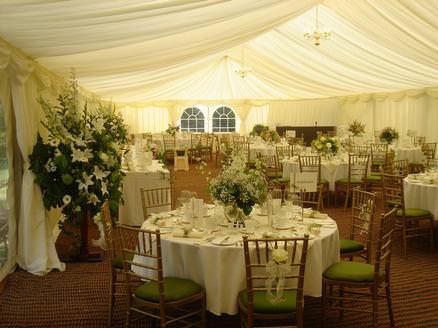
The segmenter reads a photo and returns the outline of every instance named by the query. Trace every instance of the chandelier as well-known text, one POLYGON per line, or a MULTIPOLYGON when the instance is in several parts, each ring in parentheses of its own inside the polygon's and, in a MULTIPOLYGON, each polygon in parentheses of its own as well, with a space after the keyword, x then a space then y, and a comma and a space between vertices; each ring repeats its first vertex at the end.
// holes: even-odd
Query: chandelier
POLYGON ((241 68, 237 70, 235 70, 235 74, 236 73, 243 79, 247 77, 248 75, 252 70, 251 68, 245 66, 245 48, 246 47, 242 46, 241 53, 241 68))
POLYGON ((318 6, 316 6, 315 9, 315 25, 312 29, 304 31, 304 35, 305 39, 309 40, 314 43, 315 47, 316 46, 320 45, 322 39, 326 40, 331 38, 332 34, 330 30, 324 27, 321 23, 321 26, 318 19, 318 6))

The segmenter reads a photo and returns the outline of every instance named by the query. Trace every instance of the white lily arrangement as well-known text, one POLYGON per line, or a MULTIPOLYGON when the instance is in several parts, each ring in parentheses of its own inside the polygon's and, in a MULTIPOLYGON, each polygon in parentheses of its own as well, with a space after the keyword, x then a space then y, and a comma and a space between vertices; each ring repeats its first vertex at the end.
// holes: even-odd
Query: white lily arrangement
POLYGON ((121 170, 121 159, 128 147, 127 129, 121 116, 117 115, 113 109, 100 106, 96 111, 89 111, 86 104, 82 110, 78 109, 76 100, 77 84, 73 78, 68 89, 65 93, 58 96, 58 105, 54 106, 40 97, 39 101, 46 117, 42 122, 47 131, 47 139, 38 134, 37 141, 30 156, 30 169, 35 175, 35 182, 41 187, 44 205, 47 209, 60 207, 67 218, 77 218, 79 224, 84 214, 84 210, 88 209, 92 217, 100 212, 102 204, 107 201, 113 214, 117 209, 122 196, 120 189, 124 175, 121 170))

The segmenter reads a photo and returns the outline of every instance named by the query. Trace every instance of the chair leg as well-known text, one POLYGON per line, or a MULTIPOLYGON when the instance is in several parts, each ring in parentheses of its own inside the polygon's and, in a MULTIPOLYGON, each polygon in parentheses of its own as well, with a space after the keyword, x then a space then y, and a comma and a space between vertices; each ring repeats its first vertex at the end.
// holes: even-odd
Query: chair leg
POLYGON ((346 209, 348 204, 349 196, 349 189, 347 189, 346 194, 344 208, 345 211, 346 209))
POLYGON ((322 288, 322 292, 321 307, 322 311, 321 316, 321 328, 323 328, 325 325, 326 314, 327 300, 327 293, 326 288, 327 290, 327 285, 323 277, 322 288))
POLYGON ((432 250, 434 247, 434 220, 432 217, 430 220, 430 246, 432 250))
POLYGON ((207 320, 206 311, 206 296, 204 292, 201 302, 202 309, 201 318, 201 327, 206 327, 206 318, 207 320))
POLYGON ((114 297, 115 291, 115 287, 114 282, 116 278, 114 275, 113 271, 111 274, 110 283, 111 289, 110 294, 109 313, 107 321, 107 327, 111 327, 112 321, 112 315, 114 304, 115 295, 114 297))
POLYGON ((391 295, 389 278, 387 278, 386 284, 385 288, 387 301, 388 311, 390 321, 390 325, 391 327, 395 327, 394 316, 393 314, 392 299, 391 295))
POLYGON ((373 310, 372 317, 372 324, 373 328, 377 327, 378 315, 378 288, 371 287, 372 297, 373 297, 372 306, 373 310))
POLYGON ((339 310, 339 316, 340 320, 342 320, 344 316, 344 312, 343 308, 344 302, 343 300, 344 296, 344 288, 345 287, 341 286, 339 288, 339 298, 340 296, 339 305, 340 309, 339 310))
POLYGON ((406 257, 407 249, 407 223, 405 222, 403 222, 402 227, 402 256, 405 257, 406 257))

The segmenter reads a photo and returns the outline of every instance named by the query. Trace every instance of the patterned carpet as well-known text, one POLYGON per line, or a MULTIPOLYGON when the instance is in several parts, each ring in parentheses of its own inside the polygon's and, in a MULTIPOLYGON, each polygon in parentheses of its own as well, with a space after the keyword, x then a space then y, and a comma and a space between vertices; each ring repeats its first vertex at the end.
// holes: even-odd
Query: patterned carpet
MULTIPOLYGON (((68 263, 66 272, 53 272, 43 277, 34 276, 24 271, 19 270, 8 276, 3 292, 0 296, 0 327, 105 327, 108 313, 107 308, 109 293, 109 262, 106 257, 102 263, 68 263)), ((430 250, 425 242, 418 240, 409 244, 408 255, 405 259, 400 256, 398 238, 394 248, 392 271, 392 286, 394 305, 394 313, 397 327, 438 327, 438 249, 430 250)), ((193 166, 189 172, 175 172, 176 193, 182 189, 195 191, 206 200, 210 199, 205 192, 205 179, 193 166)), ((327 326, 332 328, 355 327, 371 327, 369 315, 361 314, 347 313, 341 322, 336 312, 330 314, 327 326)), ((320 299, 305 297, 305 327, 320 327, 320 299)), ((239 316, 220 316, 208 315, 208 327, 239 327, 239 316)), ((349 212, 339 208, 330 208, 326 211, 338 221, 341 237, 347 235, 349 212)), ((125 309, 123 299, 118 299, 116 306, 113 323, 113 327, 122 327, 125 309)), ((379 327, 389 327, 385 302, 379 305, 379 327)), ((133 323, 133 327, 148 327, 148 323, 144 320, 133 323)))

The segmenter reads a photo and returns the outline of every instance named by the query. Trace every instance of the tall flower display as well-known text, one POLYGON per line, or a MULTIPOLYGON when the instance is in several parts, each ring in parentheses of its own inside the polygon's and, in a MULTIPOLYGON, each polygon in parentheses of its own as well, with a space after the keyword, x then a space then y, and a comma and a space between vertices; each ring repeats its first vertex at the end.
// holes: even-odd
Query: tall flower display
POLYGON ((248 169, 246 166, 246 159, 244 154, 233 154, 230 164, 222 169, 218 176, 210 180, 208 186, 209 193, 211 194, 212 198, 220 202, 225 205, 235 206, 243 211, 246 216, 250 214, 254 205, 257 204, 261 204, 266 200, 267 194, 267 184, 261 171, 253 169, 248 169))
POLYGON ((394 139, 398 139, 399 135, 397 131, 393 128, 389 127, 383 128, 380 134, 380 140, 383 141, 387 142, 389 145, 394 139))
POLYGON ((323 155, 336 155, 339 149, 339 142, 337 138, 335 137, 319 136, 318 138, 313 140, 311 143, 312 148, 316 150, 319 153, 323 155))
POLYGON ((352 133, 354 137, 355 136, 360 136, 364 134, 365 132, 365 124, 362 123, 356 120, 354 120, 349 126, 348 131, 352 133))
POLYGON ((104 202, 108 201, 111 211, 115 212, 122 197, 121 188, 124 175, 121 170, 121 159, 128 146, 127 129, 121 116, 117 115, 114 110, 101 106, 95 111, 88 110, 86 103, 81 111, 78 107, 76 99, 77 89, 76 81, 72 80, 67 91, 57 97, 58 104, 54 106, 42 98, 38 99, 46 117, 42 122, 47 131, 47 137, 43 137, 38 133, 37 141, 30 156, 30 168, 35 175, 35 182, 41 187, 45 209, 61 207, 66 217, 80 222, 84 217, 86 209, 92 217, 100 212, 101 207, 104 202))

